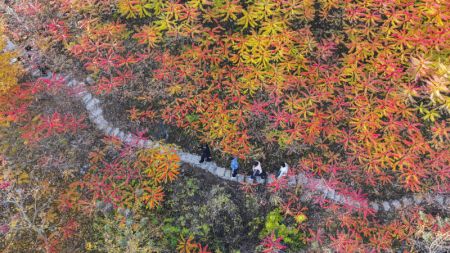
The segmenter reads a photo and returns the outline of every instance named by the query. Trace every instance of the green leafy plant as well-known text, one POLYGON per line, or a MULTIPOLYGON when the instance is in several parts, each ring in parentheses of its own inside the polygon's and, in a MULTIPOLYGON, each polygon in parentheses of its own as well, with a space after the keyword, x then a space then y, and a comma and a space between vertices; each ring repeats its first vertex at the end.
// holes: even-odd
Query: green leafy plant
POLYGON ((259 233, 261 238, 265 238, 273 234, 277 238, 281 238, 283 243, 289 245, 290 249, 295 250, 300 248, 305 245, 306 241, 305 240, 305 234, 301 231, 292 225, 288 225, 282 215, 280 209, 275 209, 269 213, 266 218, 263 230, 259 233))

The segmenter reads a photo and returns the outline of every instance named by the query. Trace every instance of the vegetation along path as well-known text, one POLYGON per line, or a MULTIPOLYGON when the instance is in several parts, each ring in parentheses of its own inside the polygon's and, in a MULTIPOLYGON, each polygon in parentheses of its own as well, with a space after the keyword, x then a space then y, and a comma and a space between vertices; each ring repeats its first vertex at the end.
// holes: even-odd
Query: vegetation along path
MULTIPOLYGON (((430 193, 426 194, 417 194, 404 196, 400 199, 363 201, 357 200, 351 197, 339 193, 327 184, 325 180, 312 177, 304 173, 298 173, 300 174, 288 176, 288 186, 293 187, 300 185, 311 191, 310 193, 321 194, 325 198, 334 202, 350 206, 356 208, 370 208, 375 212, 382 212, 393 211, 405 208, 412 205, 431 204, 442 209, 447 210, 450 205, 450 196, 447 194, 430 193)), ((91 76, 82 81, 74 79, 72 74, 57 74, 49 72, 44 76, 40 70, 27 69, 33 73, 33 77, 53 78, 57 75, 57 79, 63 79, 66 85, 74 91, 73 94, 83 102, 91 120, 98 130, 102 131, 105 135, 115 137, 129 145, 140 148, 147 148, 158 147, 161 143, 140 138, 132 133, 123 131, 107 120, 104 116, 100 100, 94 96, 86 89, 85 82, 89 82, 91 76)), ((239 174, 235 177, 231 177, 231 170, 223 167, 218 166, 215 162, 211 162, 199 163, 200 156, 182 151, 177 149, 181 162, 189 164, 194 167, 205 170, 225 180, 234 181, 241 183, 270 184, 275 180, 273 175, 269 175, 265 181, 259 178, 255 181, 248 176, 239 174)), ((12 50, 17 47, 9 40, 7 49, 12 50)), ((306 194, 302 199, 309 198, 306 194)))

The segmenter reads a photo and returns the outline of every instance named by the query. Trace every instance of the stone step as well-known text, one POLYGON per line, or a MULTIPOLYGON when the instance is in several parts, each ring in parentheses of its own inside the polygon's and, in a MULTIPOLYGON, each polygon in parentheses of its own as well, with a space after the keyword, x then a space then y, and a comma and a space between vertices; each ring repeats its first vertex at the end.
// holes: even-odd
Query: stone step
POLYGON ((226 169, 224 174, 224 178, 228 180, 231 180, 231 170, 226 169))
POLYGON ((297 185, 297 177, 295 176, 288 176, 288 186, 291 186, 292 187, 297 185))
POLYGON ((258 176, 257 178, 256 176, 256 182, 259 184, 264 184, 265 183, 265 179, 262 179, 262 178, 258 176))
POLYGON ((388 211, 392 208, 391 207, 388 201, 383 201, 382 204, 382 206, 385 212, 386 211, 387 212, 388 211))
POLYGON ((391 201, 390 205, 391 203, 391 207, 392 206, 396 209, 398 210, 402 208, 402 207, 401 203, 397 200, 393 200, 395 201, 391 201))
POLYGON ((224 176, 225 172, 225 169, 222 167, 217 167, 216 171, 215 172, 216 175, 220 177, 224 176))

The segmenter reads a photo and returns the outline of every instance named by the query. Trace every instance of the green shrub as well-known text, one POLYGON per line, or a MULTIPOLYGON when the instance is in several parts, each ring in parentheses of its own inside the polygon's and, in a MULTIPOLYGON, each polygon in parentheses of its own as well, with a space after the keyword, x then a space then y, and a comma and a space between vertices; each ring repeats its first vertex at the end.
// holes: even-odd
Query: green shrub
POLYGON ((90 241, 86 242, 85 247, 87 251, 95 250, 97 252, 119 253, 124 252, 137 252, 141 253, 152 252, 156 252, 160 250, 158 246, 156 246, 157 238, 156 236, 160 233, 159 227, 152 222, 151 223, 149 217, 138 217, 127 211, 122 212, 119 210, 112 215, 107 215, 106 217, 98 216, 95 218, 93 226, 95 237, 90 241))
POLYGON ((304 235, 301 231, 294 227, 286 224, 286 222, 281 214, 280 209, 276 208, 267 215, 264 227, 260 234, 260 237, 263 238, 270 235, 273 231, 276 237, 281 237, 284 243, 288 245, 292 250, 297 250, 306 244, 304 244, 304 235))

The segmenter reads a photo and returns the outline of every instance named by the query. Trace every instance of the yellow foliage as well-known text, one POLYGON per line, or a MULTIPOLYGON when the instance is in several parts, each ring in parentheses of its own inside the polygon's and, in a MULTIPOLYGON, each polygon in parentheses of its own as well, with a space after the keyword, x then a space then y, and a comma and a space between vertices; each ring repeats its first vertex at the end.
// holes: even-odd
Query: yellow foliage
POLYGON ((134 18, 139 17, 141 18, 146 16, 150 16, 149 9, 150 11, 150 7, 147 0, 131 1, 133 0, 120 0, 118 3, 118 7, 119 13, 127 18, 134 18))
POLYGON ((119 0, 118 5, 118 9, 120 14, 128 19, 131 18, 143 18, 149 16, 151 16, 152 12, 157 15, 160 14, 161 11, 166 5, 165 1, 161 0, 119 0))
POLYGON ((299 224, 300 224, 307 220, 307 216, 303 214, 299 214, 295 216, 295 221, 299 224))
POLYGON ((163 182, 165 183, 170 182, 176 179, 179 172, 179 165, 180 159, 177 154, 167 147, 161 147, 161 149, 148 149, 142 150, 138 152, 139 164, 143 164, 143 169, 147 176, 153 180, 158 184, 163 182))
MULTIPOLYGON (((0 18, 0 111, 4 111, 7 106, 5 101, 10 101, 14 96, 9 95, 14 89, 17 85, 20 76, 22 72, 21 66, 17 63, 10 61, 16 57, 16 52, 4 52, 6 45, 6 39, 4 35, 5 27, 3 22, 0 18)), ((11 118, 0 112, 0 126, 7 126, 11 122, 11 118)))
POLYGON ((30 183, 30 179, 28 173, 24 172, 23 171, 20 175, 19 173, 18 180, 19 181, 17 181, 19 185, 23 184, 27 184, 30 183))
POLYGON ((182 93, 183 89, 183 86, 182 86, 178 84, 176 85, 174 85, 167 88, 168 93, 171 95, 177 95, 181 93, 182 93))
POLYGON ((256 22, 258 18, 257 13, 253 11, 249 10, 250 11, 242 10, 243 17, 242 15, 242 17, 238 19, 237 24, 242 26, 242 30, 245 29, 250 26, 251 28, 255 27, 257 23, 256 22))
POLYGON ((3 52, 6 45, 6 41, 3 37, 3 31, 0 27, 0 96, 8 93, 11 89, 17 85, 18 79, 22 71, 20 65, 15 63, 11 63, 11 59, 12 59, 17 55, 13 52, 3 52))
MULTIPOLYGON (((426 84, 426 88, 428 99, 432 102, 429 104, 435 107, 437 105, 442 112, 450 113, 450 96, 448 95, 450 92, 450 64, 448 64, 448 60, 442 60, 440 56, 434 60, 427 60, 423 57, 420 56, 416 58, 411 57, 411 66, 410 68, 412 77, 416 80, 421 79, 426 84)), ((427 108, 428 109, 421 108, 420 113, 425 114, 422 119, 434 122, 436 118, 440 118, 441 115, 435 109, 427 108)), ((417 96, 420 94, 415 94, 413 95, 417 96)), ((432 59, 432 56, 428 57, 432 59)))
POLYGON ((215 4, 213 11, 213 15, 215 18, 219 18, 223 21, 226 21, 230 19, 235 20, 237 19, 237 15, 238 15, 242 12, 242 8, 239 3, 239 2, 235 0, 234 1, 228 0, 224 0, 226 1, 216 1, 215 4))
POLYGON ((147 44, 149 48, 154 48, 156 44, 156 43, 160 42, 161 36, 161 32, 160 34, 159 30, 154 27, 150 26, 145 26, 140 29, 140 32, 134 35, 133 38, 137 39, 140 44, 147 44))

